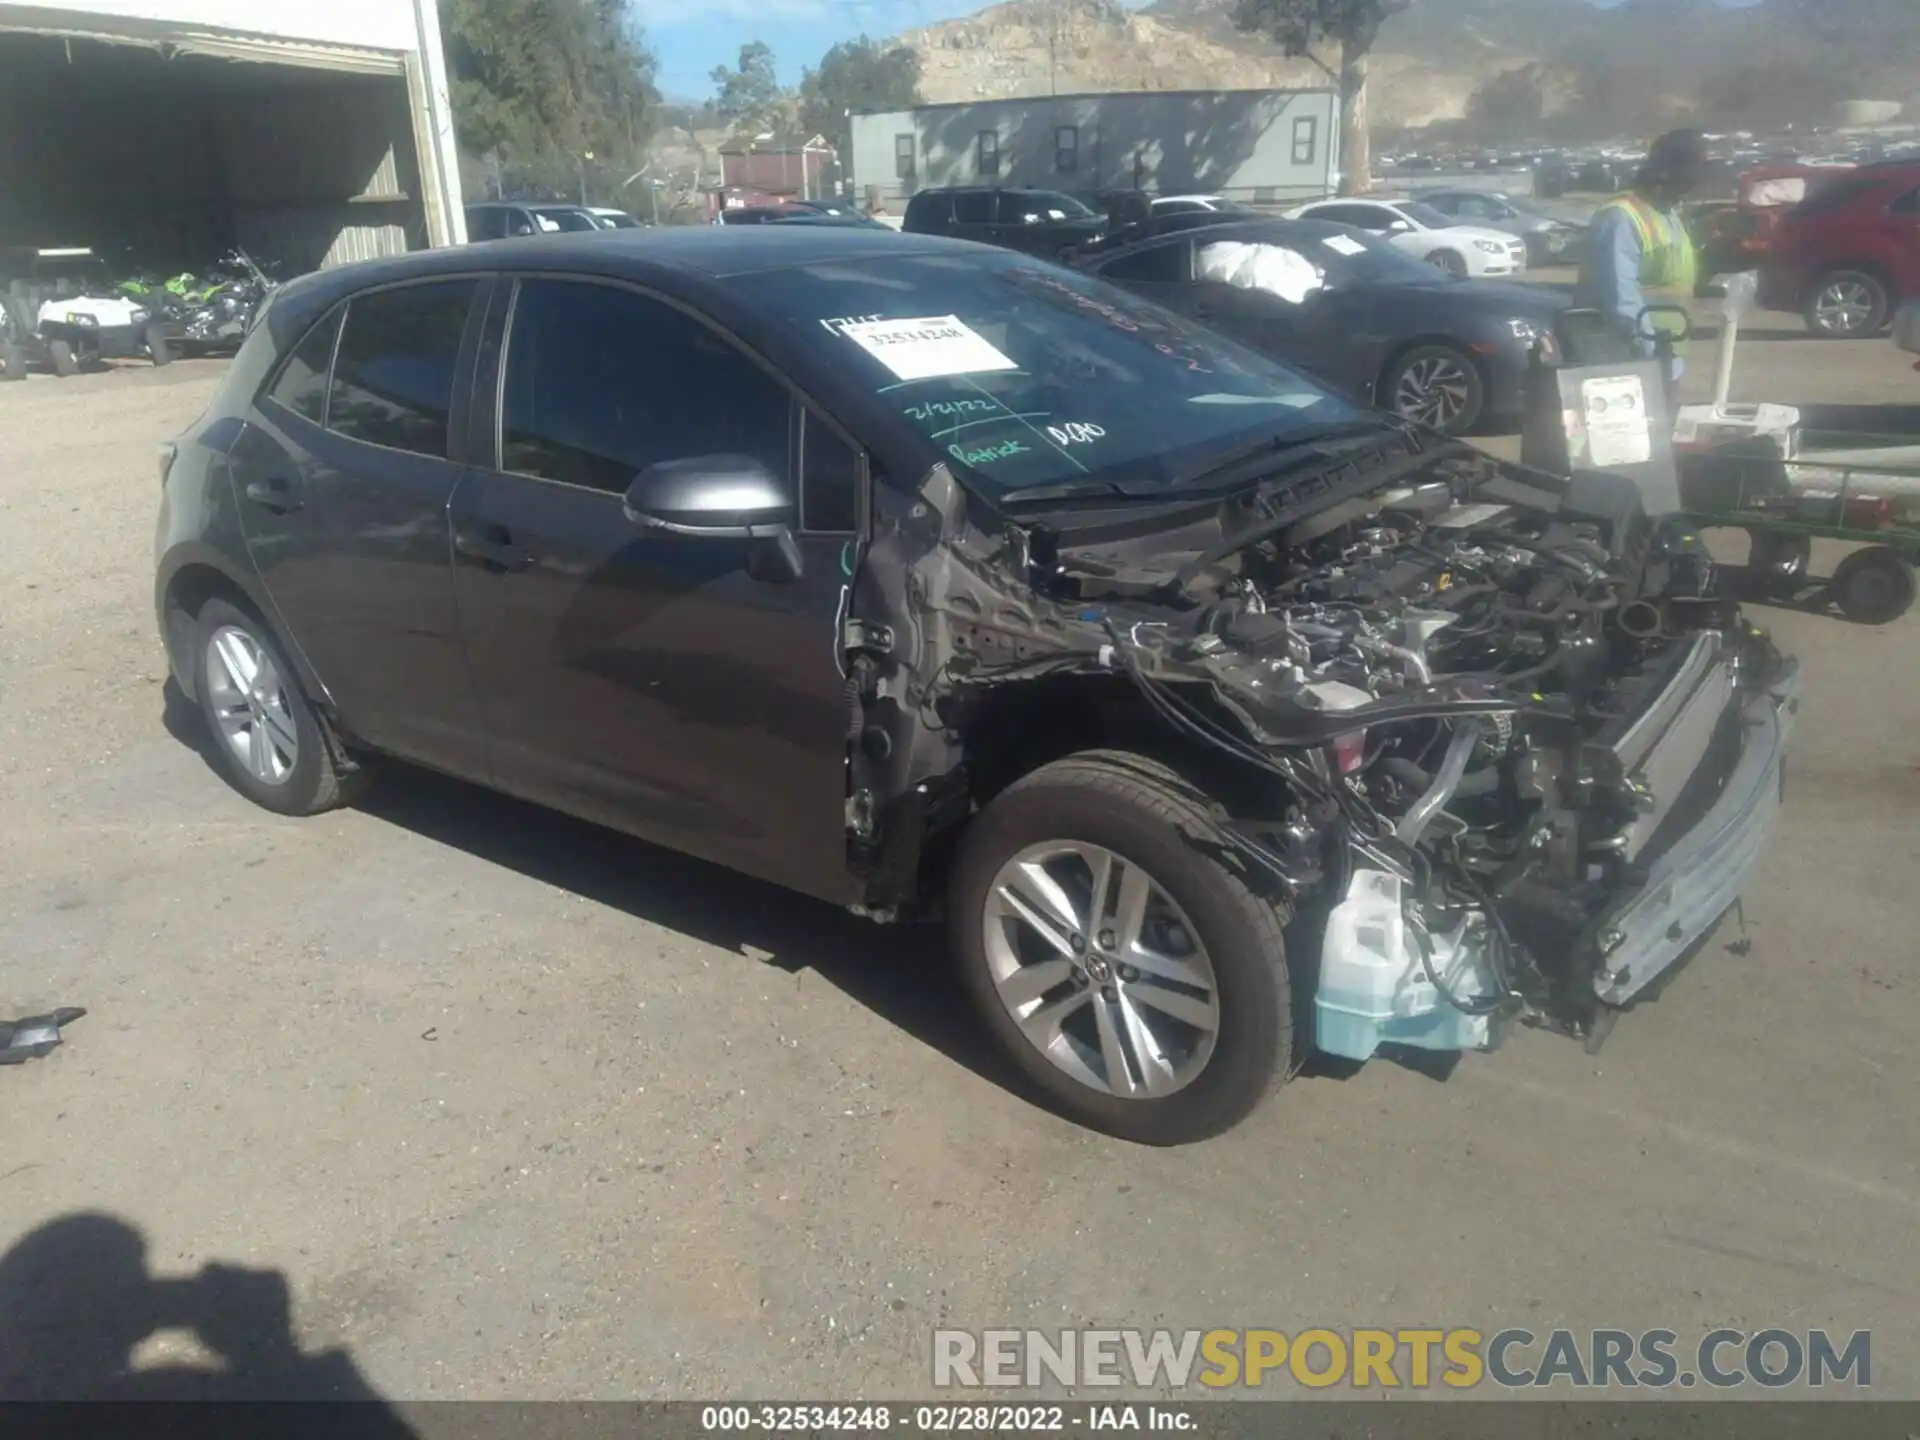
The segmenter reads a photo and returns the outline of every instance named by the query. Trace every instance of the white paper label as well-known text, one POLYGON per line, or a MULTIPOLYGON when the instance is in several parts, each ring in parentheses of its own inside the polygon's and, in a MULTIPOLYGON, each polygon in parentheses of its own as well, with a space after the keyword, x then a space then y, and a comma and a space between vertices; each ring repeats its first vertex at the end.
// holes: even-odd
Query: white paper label
POLYGON ((840 332, 876 357, 901 381, 1016 369, 1016 363, 953 315, 935 317, 870 321, 842 326, 840 332))
POLYGON ((1351 237, 1340 235, 1325 237, 1322 243, 1327 247, 1341 254, 1351 256, 1365 253, 1367 247, 1351 237))
POLYGON ((1637 375, 1590 379, 1582 383, 1582 397, 1591 465, 1606 468, 1647 463, 1652 457, 1651 429, 1641 380, 1637 375))

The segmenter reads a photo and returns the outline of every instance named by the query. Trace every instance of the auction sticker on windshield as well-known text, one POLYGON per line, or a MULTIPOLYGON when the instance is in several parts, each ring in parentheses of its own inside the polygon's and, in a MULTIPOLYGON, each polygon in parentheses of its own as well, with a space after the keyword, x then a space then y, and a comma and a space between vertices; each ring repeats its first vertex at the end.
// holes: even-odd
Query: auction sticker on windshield
POLYGON ((839 332, 879 359, 897 378, 904 381, 1017 369, 1017 364, 952 314, 947 316, 869 321, 842 326, 839 332))
POLYGON ((1327 247, 1343 255, 1352 256, 1366 253, 1365 245, 1349 237, 1341 235, 1325 237, 1322 243, 1327 247))

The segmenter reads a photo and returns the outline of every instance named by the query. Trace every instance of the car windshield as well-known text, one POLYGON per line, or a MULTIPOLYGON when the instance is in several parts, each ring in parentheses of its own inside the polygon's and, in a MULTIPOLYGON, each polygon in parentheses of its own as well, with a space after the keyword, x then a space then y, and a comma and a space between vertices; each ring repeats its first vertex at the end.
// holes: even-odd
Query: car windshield
POLYGON ((561 231, 591 231, 600 228, 590 215, 582 211, 563 208, 536 208, 533 212, 538 219, 561 231))
POLYGON ((1405 202, 1395 206, 1399 212, 1423 226, 1431 228, 1447 228, 1457 223, 1454 219, 1428 204, 1420 202, 1405 202))
POLYGON ((1101 282, 1016 255, 918 254, 774 270, 730 281, 750 303, 788 328, 828 368, 850 374, 929 451, 988 492, 1112 487, 1128 494, 1170 493, 1210 457, 1268 438, 1283 442, 1356 422, 1363 412, 1310 379, 1101 282))

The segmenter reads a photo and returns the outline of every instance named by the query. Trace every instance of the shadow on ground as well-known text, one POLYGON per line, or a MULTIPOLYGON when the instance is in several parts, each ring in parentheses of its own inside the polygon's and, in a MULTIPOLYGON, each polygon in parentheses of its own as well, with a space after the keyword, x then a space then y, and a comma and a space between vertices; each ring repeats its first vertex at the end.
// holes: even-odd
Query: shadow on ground
MULTIPOLYGON (((356 808, 380 820, 695 940, 791 972, 810 970, 843 993, 960 1065, 1030 1101, 1037 1099, 979 1026, 946 953, 941 928, 930 924, 880 926, 805 896, 569 816, 403 763, 382 760, 379 777, 356 808)), ((200 712, 168 681, 163 718, 167 731, 225 776, 200 712)))
MULTIPOLYGON (((63 1215, 32 1230, 0 1258, 0 1402, 122 1401, 128 1402, 353 1401, 330 1432, 377 1440, 406 1440, 415 1433, 376 1393, 345 1350, 303 1353, 292 1331, 289 1282, 283 1272, 212 1263, 190 1276, 164 1279, 149 1272, 147 1239, 135 1226, 112 1215, 82 1212, 63 1215), (178 1363, 136 1366, 137 1351, 148 1341, 167 1333, 188 1333, 217 1364, 178 1363)), ((301 1433, 312 1433, 313 1414, 306 1414, 301 1433)), ((138 1423, 124 1433, 144 1433, 138 1423)))

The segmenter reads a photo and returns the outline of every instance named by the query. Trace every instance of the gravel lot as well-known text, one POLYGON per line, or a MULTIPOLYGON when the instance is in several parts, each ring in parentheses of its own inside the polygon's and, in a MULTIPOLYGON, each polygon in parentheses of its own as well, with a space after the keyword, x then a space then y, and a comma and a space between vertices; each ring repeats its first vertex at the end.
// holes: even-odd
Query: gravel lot
MULTIPOLYGON (((1140 1150, 1071 1129, 1007 1093, 964 1016, 931 936, 882 930, 631 841, 420 773, 392 771, 362 809, 297 823, 252 809, 209 772, 190 726, 168 725, 150 596, 155 444, 187 424, 217 382, 216 362, 0 388, 0 1016, 71 1003, 90 1008, 54 1057, 0 1074, 0 1253, 61 1216, 71 1223, 0 1262, 0 1394, 82 1385, 134 1348, 143 1365, 201 1354, 176 1327, 222 1303, 270 1326, 273 1285, 148 1287, 216 1262, 282 1274, 304 1351, 342 1350, 390 1398, 908 1396, 926 1393, 934 1326, 1571 1326, 1873 1329, 1875 1394, 1920 1398, 1920 1111, 1911 1102, 1920 995, 1911 940, 1920 801, 1920 621, 1874 630, 1782 609, 1772 623, 1808 672, 1782 830, 1746 907, 1752 954, 1713 943, 1663 997, 1624 1019, 1601 1056, 1532 1032, 1437 1079, 1381 1062, 1348 1079, 1303 1078, 1228 1138, 1180 1153, 1140 1150), (100 1318, 123 1300, 157 1307, 116 1334, 100 1318)), ((1756 399, 1920 403, 1920 382, 1885 346, 1805 343, 1789 321, 1747 349, 1740 389, 1756 399)))

